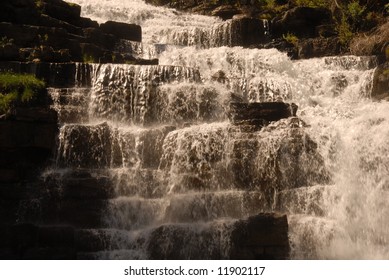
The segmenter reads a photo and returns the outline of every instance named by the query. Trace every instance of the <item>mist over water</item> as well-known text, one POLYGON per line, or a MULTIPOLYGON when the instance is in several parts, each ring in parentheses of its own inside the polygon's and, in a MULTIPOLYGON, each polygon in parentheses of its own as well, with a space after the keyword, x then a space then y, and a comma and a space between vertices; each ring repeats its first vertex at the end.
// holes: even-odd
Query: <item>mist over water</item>
MULTIPOLYGON (((82 6, 82 15, 101 22, 112 20, 140 24, 142 28, 144 45, 163 44, 170 46, 157 54, 162 66, 93 65, 92 89, 85 101, 89 109, 84 118, 62 126, 59 165, 67 167, 87 162, 93 168, 107 168, 110 177, 117 183, 116 191, 120 196, 111 201, 107 218, 107 228, 124 228, 116 249, 102 254, 110 254, 110 258, 144 258, 143 243, 147 235, 142 229, 171 222, 203 224, 204 228, 213 227, 206 223, 216 218, 222 220, 216 227, 228 227, 224 221, 276 208, 288 214, 293 259, 389 259, 389 104, 385 102, 373 102, 370 98, 372 79, 376 62, 374 58, 349 56, 293 61, 275 49, 246 49, 239 47, 204 47, 204 40, 208 40, 213 26, 221 23, 220 19, 186 14, 169 9, 147 5, 142 1, 72 0, 82 6), (284 100, 299 105, 298 115, 304 122, 305 131, 316 143, 331 178, 329 183, 301 186, 295 189, 280 191, 281 205, 269 205, 254 186, 250 192, 239 191, 228 180, 236 139, 245 139, 245 143, 252 144, 243 132, 232 132, 223 113, 223 107, 231 91, 251 102, 284 100), (105 154, 97 162, 78 152, 78 158, 74 156, 77 148, 68 135, 94 140, 93 150, 96 155, 105 154), (148 103, 150 94, 158 96, 156 103, 148 103), (184 128, 186 122, 198 124, 184 128), (93 127, 85 130, 79 128, 85 125, 93 127), (182 128, 173 132, 172 125, 182 128), (152 129, 140 128, 144 125, 150 125, 152 129), (128 96, 132 96, 132 101, 128 103, 128 96), (220 207, 228 203, 231 207, 220 207), (128 213, 139 213, 130 217, 128 213)), ((257 132, 255 141, 268 139, 265 132, 257 132)), ((76 102, 80 102, 79 92, 72 94, 76 102)))

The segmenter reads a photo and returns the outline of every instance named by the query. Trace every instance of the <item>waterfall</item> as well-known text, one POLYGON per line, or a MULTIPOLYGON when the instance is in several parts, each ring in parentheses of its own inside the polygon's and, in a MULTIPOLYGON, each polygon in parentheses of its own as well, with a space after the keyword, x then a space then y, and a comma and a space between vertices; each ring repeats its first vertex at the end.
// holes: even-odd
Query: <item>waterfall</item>
MULTIPOLYGON (((374 57, 341 56, 294 61, 275 49, 251 49, 235 46, 230 30, 231 22, 223 22, 217 18, 186 14, 170 9, 150 6, 139 0, 114 1, 72 0, 82 6, 82 15, 101 22, 112 20, 140 24, 143 32, 143 43, 124 42, 118 47, 146 58, 159 58, 159 66, 79 64, 76 79, 78 83, 74 89, 50 89, 61 124, 58 149, 53 178, 60 173, 63 186, 76 179, 86 182, 108 182, 112 189, 106 188, 109 198, 104 205, 103 219, 98 229, 83 229, 85 236, 93 236, 98 244, 109 244, 96 253, 86 254, 85 258, 134 259, 153 258, 157 254, 169 257, 172 249, 182 258, 226 258, 231 247, 229 239, 235 221, 261 212, 276 211, 288 214, 292 259, 389 259, 389 111, 387 102, 373 102, 370 98, 374 69, 377 63, 374 57), (275 122, 260 130, 230 125, 224 113, 232 92, 247 102, 274 101, 294 102, 299 106, 298 117, 275 122), (183 250, 167 242, 171 238, 188 245, 183 250), (195 244, 201 234, 203 243, 195 244), (158 242, 167 244, 165 249, 158 242)), ((263 22, 264 35, 268 35, 268 22, 263 22)))

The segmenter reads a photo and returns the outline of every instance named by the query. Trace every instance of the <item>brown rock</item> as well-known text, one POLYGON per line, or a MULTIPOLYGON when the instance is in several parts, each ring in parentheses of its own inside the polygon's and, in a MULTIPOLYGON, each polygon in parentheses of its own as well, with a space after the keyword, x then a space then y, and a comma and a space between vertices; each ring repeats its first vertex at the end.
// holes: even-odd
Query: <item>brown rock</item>
POLYGON ((250 217, 246 220, 242 220, 235 223, 232 234, 232 242, 231 259, 288 259, 290 249, 288 235, 288 223, 286 215, 281 215, 270 213, 266 213, 250 217))
POLYGON ((40 8, 42 13, 46 14, 54 18, 65 21, 70 23, 75 20, 79 19, 81 12, 81 6, 63 1, 59 0, 55 0, 47 1, 49 0, 44 0, 42 1, 42 5, 40 8))
POLYGON ((84 30, 83 28, 83 33, 86 38, 88 43, 96 46, 101 49, 106 48, 104 49, 113 50, 117 41, 117 39, 114 35, 105 33, 99 28, 100 29, 92 28, 85 28, 84 30))
POLYGON ((288 225, 286 216, 282 216, 275 214, 260 214, 247 219, 228 222, 216 222, 204 224, 199 228, 190 224, 174 224, 161 226, 153 231, 150 236, 148 244, 149 259, 287 259, 289 255, 288 225))
POLYGON ((39 20, 39 25, 42 26, 53 27, 58 28, 62 28, 66 30, 70 33, 77 34, 81 35, 81 28, 77 27, 62 20, 60 20, 44 14, 41 14, 39 20))
POLYGON ((282 18, 276 18, 273 22, 272 27, 272 31, 273 35, 278 36, 285 35, 289 33, 294 35, 300 38, 309 38, 317 36, 316 31, 316 27, 321 25, 328 24, 332 22, 331 13, 329 10, 322 8, 298 7, 289 10, 284 14, 282 18))
POLYGON ((239 124, 241 123, 263 125, 268 122, 275 121, 281 120, 279 119, 295 116, 297 111, 297 107, 294 103, 290 104, 285 103, 281 102, 272 102, 250 103, 240 103, 230 102, 230 109, 227 113, 230 120, 233 124, 239 124))
POLYGON ((123 23, 111 21, 107 21, 107 22, 100 25, 100 30, 106 33, 115 35, 117 37, 121 39, 125 39, 128 40, 141 42, 142 40, 142 31, 140 26, 139 25, 123 23))
POLYGON ((213 16, 217 16, 223 19, 224 20, 230 19, 235 15, 240 13, 241 11, 234 6, 232 5, 221 5, 212 11, 211 14, 213 16))
POLYGON ((19 50, 17 46, 13 44, 7 44, 3 46, 0 46, 0 60, 7 61, 9 61, 18 60, 19 56, 19 50))
POLYGON ((269 39, 266 33, 267 31, 262 20, 244 16, 242 16, 225 22, 221 24, 214 29, 214 36, 211 45, 216 47, 221 46, 241 46, 246 47, 259 44, 265 43, 269 41, 269 39))
POLYGON ((374 99, 380 100, 384 99, 385 100, 389 100, 389 62, 385 62, 377 67, 377 69, 375 70, 373 82, 372 97, 374 99))
POLYGON ((333 37, 329 38, 317 38, 301 40, 298 44, 298 59, 307 59, 315 57, 334 56, 341 54, 341 44, 339 41, 338 37, 333 37))

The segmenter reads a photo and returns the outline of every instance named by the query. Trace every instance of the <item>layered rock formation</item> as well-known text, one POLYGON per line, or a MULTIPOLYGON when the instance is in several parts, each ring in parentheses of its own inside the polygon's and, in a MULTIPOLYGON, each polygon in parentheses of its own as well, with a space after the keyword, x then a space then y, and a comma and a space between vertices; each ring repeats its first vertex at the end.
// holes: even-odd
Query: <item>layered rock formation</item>
POLYGON ((130 54, 120 53, 117 49, 117 44, 122 40, 141 41, 141 27, 133 24, 127 24, 110 21, 100 25, 96 22, 80 16, 81 6, 74 4, 70 4, 61 0, 49 1, 22 0, 5 3, 0 14, 0 36, 3 41, 0 47, 0 60, 11 61, 60 62, 78 61, 107 63, 109 62, 118 63, 157 64, 157 61, 146 61, 136 58, 130 54))

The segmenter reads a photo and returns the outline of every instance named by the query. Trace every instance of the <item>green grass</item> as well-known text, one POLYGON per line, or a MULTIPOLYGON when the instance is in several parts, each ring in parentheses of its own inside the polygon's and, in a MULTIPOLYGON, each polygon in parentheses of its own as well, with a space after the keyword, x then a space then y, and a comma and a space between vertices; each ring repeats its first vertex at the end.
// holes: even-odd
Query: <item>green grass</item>
POLYGON ((37 79, 35 76, 27 74, 0 73, 0 114, 4 114, 13 106, 19 103, 27 103, 37 98, 39 91, 45 88, 45 83, 41 80, 37 79))

